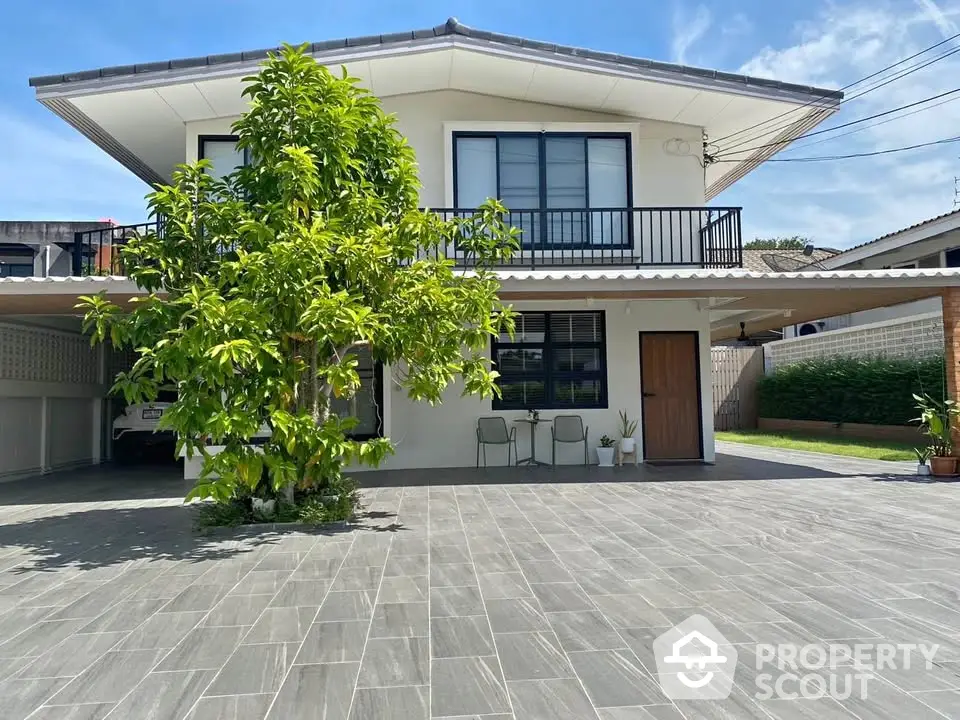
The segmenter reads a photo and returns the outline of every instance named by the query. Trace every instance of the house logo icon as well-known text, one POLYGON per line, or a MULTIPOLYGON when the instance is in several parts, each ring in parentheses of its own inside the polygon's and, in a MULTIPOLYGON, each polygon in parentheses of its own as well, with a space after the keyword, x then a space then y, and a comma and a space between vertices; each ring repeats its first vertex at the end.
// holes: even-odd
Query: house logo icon
POLYGON ((656 638, 653 643, 661 689, 670 700, 711 699, 724 699, 731 693, 737 660, 737 652, 709 620, 701 615, 693 615, 656 638))

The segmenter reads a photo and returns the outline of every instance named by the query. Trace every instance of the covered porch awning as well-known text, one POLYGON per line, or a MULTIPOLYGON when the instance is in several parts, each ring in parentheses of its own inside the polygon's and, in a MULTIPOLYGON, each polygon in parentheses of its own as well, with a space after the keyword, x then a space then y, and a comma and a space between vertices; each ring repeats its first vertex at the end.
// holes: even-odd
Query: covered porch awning
POLYGON ((501 272, 503 298, 507 300, 533 300, 556 301, 588 298, 625 301, 663 299, 693 300, 710 313, 712 341, 730 339, 739 336, 741 322, 746 323, 746 332, 751 333, 853 312, 898 304, 941 295, 946 288, 960 287, 960 269, 906 269, 859 271, 829 271, 786 273, 760 273, 741 270, 662 269, 573 269, 561 271, 517 271, 501 272))
MULTIPOLYGON (((560 270, 500 270, 504 300, 553 301, 593 299, 634 301, 671 299, 694 301, 710 314, 713 341, 737 337, 742 321, 750 333, 842 314, 903 303, 941 295, 946 288, 960 287, 960 269, 910 269, 784 273, 757 273, 737 269, 719 270, 654 268, 642 269, 572 269, 560 270)), ((144 294, 128 278, 116 276, 42 278, 0 278, 0 315, 76 315, 77 296, 105 291, 116 302, 126 306, 132 297, 144 294)))

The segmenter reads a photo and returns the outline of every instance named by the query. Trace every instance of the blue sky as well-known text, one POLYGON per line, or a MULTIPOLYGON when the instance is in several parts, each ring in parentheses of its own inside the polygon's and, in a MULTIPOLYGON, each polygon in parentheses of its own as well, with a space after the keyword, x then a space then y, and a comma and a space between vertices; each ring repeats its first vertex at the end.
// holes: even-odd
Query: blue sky
MULTIPOLYGON (((467 25, 561 43, 837 88, 960 31, 960 0, 850 0, 842 2, 798 1, 583 0, 403 2, 292 0, 171 0, 148 4, 117 0, 44 0, 40 2, 6 2, 0 12, 0 219, 142 219, 144 184, 34 100, 28 76, 273 46, 283 41, 293 42, 412 29, 440 24, 451 14, 467 25)), ((845 247, 953 209, 954 175, 960 175, 960 143, 900 155, 820 164, 768 164, 714 200, 716 204, 743 205, 747 237, 802 234, 823 246, 845 247)), ((923 142, 960 134, 960 100, 845 137, 786 152, 781 157, 860 152, 923 142)), ((956 88, 960 74, 960 54, 844 106, 834 125, 956 88)))

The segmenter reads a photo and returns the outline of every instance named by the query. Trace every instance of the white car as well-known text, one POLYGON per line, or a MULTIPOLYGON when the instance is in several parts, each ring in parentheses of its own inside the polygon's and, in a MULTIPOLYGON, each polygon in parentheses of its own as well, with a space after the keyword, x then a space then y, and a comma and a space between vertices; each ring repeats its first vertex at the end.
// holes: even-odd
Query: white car
POLYGON ((113 442, 113 456, 119 463, 127 462, 142 456, 149 451, 167 449, 161 446, 169 446, 169 457, 173 459, 173 450, 175 443, 175 434, 170 431, 157 431, 157 425, 164 412, 171 407, 172 402, 157 402, 128 405, 121 414, 113 422, 112 434, 113 442))

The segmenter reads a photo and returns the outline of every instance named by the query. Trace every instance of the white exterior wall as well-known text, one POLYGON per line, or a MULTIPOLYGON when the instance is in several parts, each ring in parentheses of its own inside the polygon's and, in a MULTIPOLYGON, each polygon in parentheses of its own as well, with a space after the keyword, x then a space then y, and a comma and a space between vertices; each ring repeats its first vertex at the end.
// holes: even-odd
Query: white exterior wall
MULTIPOLYGON (((421 182, 421 204, 433 207, 453 207, 453 175, 452 136, 455 131, 488 131, 625 132, 631 136, 633 206, 703 206, 705 201, 703 170, 697 159, 702 141, 701 128, 446 90, 385 98, 383 109, 397 115, 397 125, 416 152, 421 182), (676 154, 679 147, 691 155, 676 154)), ((542 411, 544 419, 563 412, 580 414, 589 428, 591 462, 597 462, 593 448, 603 433, 617 439, 618 409, 626 409, 632 418, 641 419, 639 331, 688 330, 700 332, 701 408, 704 460, 714 462, 709 316, 692 301, 639 301, 627 302, 524 302, 515 304, 516 310, 606 310, 608 410, 542 411)), ((473 466, 476 455, 476 418, 499 413, 510 422, 524 413, 516 411, 492 412, 492 401, 461 397, 461 387, 449 387, 440 406, 413 402, 390 381, 390 369, 384 368, 384 433, 396 443, 396 454, 386 461, 384 468, 412 468, 473 466)), ((197 160, 199 135, 228 135, 235 118, 186 123, 185 159, 190 162, 197 160)), ((549 423, 538 427, 537 458, 549 461, 551 452, 549 423)), ((558 463, 582 463, 582 446, 558 446, 558 463)), ((521 424, 517 429, 520 456, 529 455, 529 428, 521 424)), ((488 461, 497 465, 497 448, 488 447, 488 461)), ((642 442, 642 422, 635 437, 642 442)))
POLYGON ((89 339, 79 334, 45 327, 0 323, 0 481, 77 465, 99 462, 101 409, 104 393, 101 351, 89 346, 89 339))
MULTIPOLYGON (((688 330, 700 332, 700 371, 702 408, 712 408, 712 372, 709 347, 709 318, 691 301, 634 301, 630 303, 619 301, 586 303, 586 302, 518 302, 513 307, 518 311, 563 311, 574 310, 605 311, 607 355, 608 409, 541 410, 541 418, 548 419, 558 414, 579 414, 589 428, 590 462, 597 463, 593 448, 604 433, 618 440, 618 411, 625 408, 631 418, 640 419, 642 406, 639 349, 639 331, 688 330)), ((385 370, 385 433, 396 444, 396 454, 386 461, 384 468, 461 467, 474 465, 476 457, 476 419, 483 416, 503 416, 512 427, 513 420, 525 416, 525 412, 514 410, 492 411, 492 400, 461 396, 462 385, 451 386, 438 406, 411 401, 403 390, 390 381, 389 372, 385 370)), ((701 413, 705 461, 714 462, 712 412, 701 413)), ((537 458, 549 462, 551 455, 550 425, 544 422, 537 430, 537 458)), ((558 464, 577 464, 582 462, 582 445, 558 445, 558 464)), ((517 423, 517 442, 521 458, 529 455, 529 427, 517 423)), ((505 464, 507 450, 491 446, 487 448, 488 464, 505 464)), ((636 437, 642 443, 642 426, 640 422, 636 437)))
MULTIPOLYGON (((513 100, 457 91, 446 90, 385 98, 382 103, 384 110, 397 115, 397 127, 416 152, 422 185, 421 201, 424 206, 450 208, 453 204, 452 132, 468 130, 489 131, 527 131, 625 132, 631 135, 633 190, 633 206, 702 206, 705 201, 703 171, 696 157, 702 142, 701 129, 692 126, 626 118, 621 116, 513 100), (694 155, 683 156, 669 153, 666 143, 677 138, 686 142, 694 155)), ((199 135, 228 135, 235 118, 187 122, 185 157, 189 163, 197 160, 199 135)))

